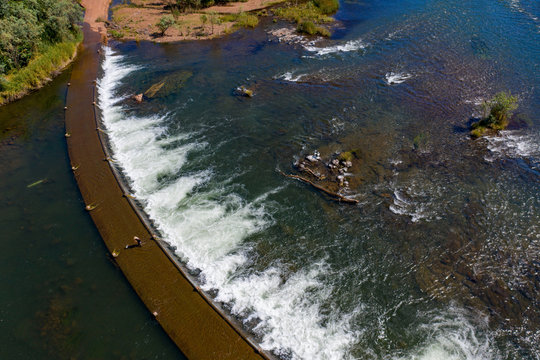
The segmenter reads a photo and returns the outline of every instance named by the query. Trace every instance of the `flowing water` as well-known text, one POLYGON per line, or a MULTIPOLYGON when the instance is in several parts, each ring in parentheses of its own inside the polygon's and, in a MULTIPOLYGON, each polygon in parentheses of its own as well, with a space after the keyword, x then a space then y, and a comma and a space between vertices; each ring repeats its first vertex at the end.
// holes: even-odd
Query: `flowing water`
POLYGON ((251 31, 242 31, 220 40, 163 45, 148 43, 118 43, 106 49, 99 86, 99 106, 115 157, 137 198, 158 229, 208 293, 242 323, 263 348, 284 359, 540 359, 540 147, 540 7, 538 1, 372 0, 342 2, 333 38, 279 41, 275 30, 288 26, 285 22, 267 23, 251 31), (307 154, 320 153, 323 158, 354 149, 356 156, 350 187, 343 193, 360 201, 358 205, 339 203, 312 188, 279 173, 295 173, 293 163, 307 154), (467 128, 471 120, 480 116, 482 101, 505 89, 519 97, 519 107, 510 129, 495 137, 471 141, 467 128), (128 98, 155 85, 156 94, 139 105, 128 98), (235 96, 235 89, 242 84, 255 91, 253 98, 235 96))

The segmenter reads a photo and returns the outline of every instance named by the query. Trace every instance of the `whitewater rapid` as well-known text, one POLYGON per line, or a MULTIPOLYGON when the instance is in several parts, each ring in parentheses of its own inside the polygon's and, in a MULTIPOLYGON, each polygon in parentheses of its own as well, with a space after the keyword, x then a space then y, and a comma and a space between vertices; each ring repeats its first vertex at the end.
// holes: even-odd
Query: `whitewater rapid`
MULTIPOLYGON (((200 171, 184 171, 190 154, 207 148, 208 144, 188 132, 171 135, 166 124, 172 113, 165 112, 146 116, 132 115, 124 108, 125 95, 118 92, 123 79, 142 68, 127 64, 123 56, 106 47, 103 65, 103 75, 98 82, 98 96, 103 122, 116 160, 127 179, 135 197, 142 203, 144 210, 154 222, 166 241, 176 249, 176 253, 190 269, 200 271, 199 280, 203 289, 214 294, 216 301, 224 303, 231 313, 240 317, 259 340, 261 347, 286 359, 353 359, 350 349, 370 333, 370 329, 356 329, 354 319, 367 310, 361 300, 350 313, 343 313, 338 309, 322 309, 323 304, 333 296, 334 288, 322 279, 330 270, 324 258, 290 274, 276 262, 263 270, 240 272, 250 260, 250 247, 245 244, 246 238, 264 231, 274 224, 272 212, 268 207, 268 196, 283 189, 273 189, 248 202, 237 193, 231 183, 216 184, 213 180, 215 173, 211 168, 200 171)), ((391 356, 396 359, 495 359, 490 336, 477 334, 475 328, 465 316, 452 307, 447 312, 430 315, 425 327, 426 338, 422 346, 410 354, 391 356)))
POLYGON ((333 54, 353 52, 359 51, 365 49, 367 45, 361 40, 351 40, 341 44, 333 45, 324 47, 320 47, 310 44, 304 45, 304 49, 318 56, 323 56, 333 54))
POLYGON ((248 261, 247 250, 241 245, 244 239, 267 228, 273 220, 264 207, 265 194, 248 203, 224 185, 214 187, 204 192, 193 191, 195 187, 210 181, 213 175, 211 170, 182 175, 169 183, 162 183, 157 179, 166 174, 180 174, 189 152, 205 147, 204 143, 189 142, 189 133, 170 137, 163 136, 167 131, 164 121, 170 115, 164 114, 142 117, 132 117, 125 114, 122 104, 124 97, 116 91, 123 78, 139 68, 123 64, 123 56, 115 54, 110 48, 105 48, 102 77, 98 83, 100 108, 115 157, 129 181, 134 196, 142 202, 144 209, 160 230, 165 240, 177 249, 177 253, 190 269, 201 269, 202 288, 207 291, 218 289, 216 300, 228 304, 233 314, 245 317, 247 321, 257 318, 259 322, 252 330, 262 338, 261 347, 279 354, 292 354, 294 358, 313 359, 342 359, 355 338, 347 317, 332 317, 323 327, 319 308, 320 302, 331 295, 331 289, 322 286, 318 278, 325 270, 325 263, 314 264, 308 271, 299 271, 284 282, 282 271, 277 267, 271 267, 261 272, 239 277, 233 276, 236 270, 248 261), (297 331, 299 324, 304 331, 297 331))

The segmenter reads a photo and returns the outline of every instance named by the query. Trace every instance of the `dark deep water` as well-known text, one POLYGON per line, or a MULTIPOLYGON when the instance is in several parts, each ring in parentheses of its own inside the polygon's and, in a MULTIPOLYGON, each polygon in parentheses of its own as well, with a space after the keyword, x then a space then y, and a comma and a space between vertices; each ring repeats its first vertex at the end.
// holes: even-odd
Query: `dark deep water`
POLYGON ((0 226, 2 230, 0 264, 2 290, 0 294, 0 359, 173 359, 183 358, 176 347, 148 312, 120 272, 108 258, 106 248, 86 211, 69 166, 64 131, 63 111, 69 71, 67 71, 45 88, 17 102, 0 108, 0 226), (41 179, 45 181, 29 187, 41 179))

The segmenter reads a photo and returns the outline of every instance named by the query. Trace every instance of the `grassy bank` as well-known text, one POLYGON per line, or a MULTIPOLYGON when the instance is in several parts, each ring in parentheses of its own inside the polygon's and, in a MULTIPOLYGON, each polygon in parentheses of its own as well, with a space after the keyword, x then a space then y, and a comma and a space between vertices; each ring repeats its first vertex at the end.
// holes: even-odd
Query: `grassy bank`
POLYGON ((46 46, 42 51, 35 55, 26 67, 12 71, 5 76, 0 78, 0 105, 19 99, 30 91, 38 88, 49 81, 73 59, 77 49, 78 45, 82 40, 82 33, 79 32, 74 39, 46 46))
POLYGON ((334 20, 330 15, 335 13, 339 8, 339 0, 310 0, 306 2, 298 4, 298 2, 294 5, 290 2, 287 6, 275 9, 274 12, 277 17, 297 23, 297 32, 304 33, 310 35, 319 35, 327 37, 331 35, 330 31, 325 27, 319 25, 321 24, 334 22, 334 20))

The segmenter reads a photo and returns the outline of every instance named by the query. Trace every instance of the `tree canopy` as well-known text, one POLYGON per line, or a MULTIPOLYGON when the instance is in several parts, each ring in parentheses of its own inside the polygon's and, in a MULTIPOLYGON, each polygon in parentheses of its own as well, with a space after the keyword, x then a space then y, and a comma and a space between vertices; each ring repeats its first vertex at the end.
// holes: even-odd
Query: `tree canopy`
POLYGON ((45 46, 64 41, 71 40, 78 31, 78 23, 82 21, 82 7, 72 0, 0 0, 0 75, 8 72, 13 69, 18 69, 27 65, 33 56, 45 46))

